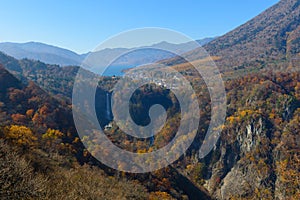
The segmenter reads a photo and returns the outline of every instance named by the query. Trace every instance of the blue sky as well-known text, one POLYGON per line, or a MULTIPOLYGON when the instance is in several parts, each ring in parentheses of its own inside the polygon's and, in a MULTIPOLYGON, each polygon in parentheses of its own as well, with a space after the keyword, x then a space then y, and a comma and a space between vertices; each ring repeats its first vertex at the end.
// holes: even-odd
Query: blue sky
POLYGON ((20 42, 37 41, 69 49, 79 53, 87 52, 92 50, 100 43, 111 36, 130 29, 148 27, 159 27, 171 29, 181 32, 195 39, 221 35, 244 23, 269 7, 278 2, 278 0, 213 0, 199 1, 159 0, 129 0, 125 1, 109 0, 98 1, 94 0, 78 1, 64 0, 28 0, 24 1, 12 0, 0 0, 1 9, 0 14, 1 29, 0 34, 0 42, 20 42))

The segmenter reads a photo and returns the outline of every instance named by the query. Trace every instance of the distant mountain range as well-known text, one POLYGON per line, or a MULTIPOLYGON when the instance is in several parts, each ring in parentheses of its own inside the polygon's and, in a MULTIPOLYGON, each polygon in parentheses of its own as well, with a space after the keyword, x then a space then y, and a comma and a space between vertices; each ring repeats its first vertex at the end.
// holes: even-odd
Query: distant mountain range
POLYGON ((69 50, 41 43, 34 42, 22 43, 13 43, 8 42, 4 43, 0 43, 0 51, 4 52, 5 53, 18 59, 28 58, 29 59, 39 60, 43 62, 51 64, 66 65, 76 65, 80 64, 82 59, 83 59, 83 56, 69 50))
MULTIPOLYGON (((16 43, 6 42, 4 43, 0 43, 0 51, 1 51, 15 58, 20 59, 26 58, 40 61, 44 63, 62 65, 60 66, 80 65, 87 55, 90 55, 90 52, 85 54, 78 54, 72 51, 58 47, 42 43, 35 42, 21 43, 16 43)), ((134 54, 123 58, 114 64, 118 65, 122 65, 131 66, 140 64, 146 62, 154 62, 163 59, 171 58, 175 55, 171 53, 154 50, 149 51, 149 49, 144 51, 139 51, 134 54)), ((187 50, 185 51, 193 50, 192 42, 185 43, 179 44, 174 44, 166 42, 160 42, 162 43, 155 44, 151 46, 147 46, 147 48, 167 48, 179 54, 184 53, 183 49, 187 50)), ((103 61, 103 65, 108 63, 105 61, 109 61, 116 56, 128 51, 134 50, 135 48, 130 49, 124 48, 115 48, 111 49, 103 49, 95 53, 99 59, 100 57, 103 61)), ((196 40, 200 45, 204 45, 213 40, 215 38, 207 38, 200 40, 196 40)))

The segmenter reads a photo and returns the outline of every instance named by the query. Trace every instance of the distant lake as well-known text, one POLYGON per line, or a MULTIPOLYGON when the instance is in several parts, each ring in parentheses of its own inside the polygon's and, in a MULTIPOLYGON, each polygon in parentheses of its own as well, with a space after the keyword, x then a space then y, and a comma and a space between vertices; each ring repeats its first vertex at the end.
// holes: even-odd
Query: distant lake
POLYGON ((122 72, 123 70, 128 69, 133 67, 135 66, 109 66, 105 71, 103 74, 103 76, 123 76, 124 74, 124 72, 122 72))

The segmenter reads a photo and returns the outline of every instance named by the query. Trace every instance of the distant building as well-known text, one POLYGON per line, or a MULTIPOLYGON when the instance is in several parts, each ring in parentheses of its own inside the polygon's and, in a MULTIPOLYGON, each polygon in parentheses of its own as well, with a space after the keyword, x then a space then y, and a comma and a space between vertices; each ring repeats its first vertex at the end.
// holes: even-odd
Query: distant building
POLYGON ((112 124, 110 123, 104 127, 105 132, 106 131, 111 130, 112 126, 112 124))

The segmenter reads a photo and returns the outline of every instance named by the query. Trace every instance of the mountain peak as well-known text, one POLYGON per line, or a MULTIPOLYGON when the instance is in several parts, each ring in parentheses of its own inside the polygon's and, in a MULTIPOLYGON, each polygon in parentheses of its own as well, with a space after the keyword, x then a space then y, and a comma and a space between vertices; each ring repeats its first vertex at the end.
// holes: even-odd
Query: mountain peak
MULTIPOLYGON (((300 34, 300 0, 282 0, 259 15, 249 21, 226 34, 216 39, 204 46, 204 47, 211 56, 216 56, 220 58, 217 62, 217 64, 222 71, 231 70, 236 67, 240 68, 255 67, 274 67, 275 63, 281 62, 281 67, 285 67, 293 57, 297 56, 300 52, 299 44, 300 34)), ((202 50, 194 50, 186 54, 190 55, 195 60, 200 59, 197 57, 202 50)), ((177 58, 169 61, 174 64, 185 62, 177 58)))
MULTIPOLYGON (((289 37, 300 30, 300 0, 283 0, 278 3, 256 17, 232 31, 207 45, 206 48, 211 54, 220 56, 226 66, 234 65, 239 66, 244 64, 249 65, 253 64, 255 65, 262 62, 278 60, 288 58, 290 53, 295 54, 296 52, 289 51, 293 42, 293 41, 288 42, 289 37)), ((299 37, 299 35, 295 38, 289 38, 293 40, 299 37)))

